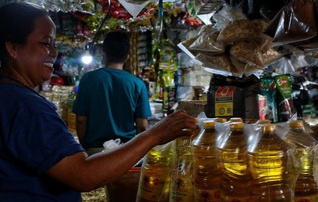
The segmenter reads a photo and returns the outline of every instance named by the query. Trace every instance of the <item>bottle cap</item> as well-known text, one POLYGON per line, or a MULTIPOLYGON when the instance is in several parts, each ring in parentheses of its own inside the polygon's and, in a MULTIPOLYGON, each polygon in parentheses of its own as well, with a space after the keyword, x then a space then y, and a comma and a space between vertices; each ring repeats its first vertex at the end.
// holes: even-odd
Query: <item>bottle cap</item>
POLYGON ((212 120, 206 120, 208 121, 203 121, 203 127, 206 128, 211 128, 215 127, 215 122, 212 120))
POLYGON ((217 118, 216 117, 215 122, 222 123, 228 122, 227 121, 227 119, 225 118, 217 118))
POLYGON ((301 120, 293 120, 295 121, 291 121, 289 124, 290 128, 296 129, 294 128, 300 128, 304 127, 303 121, 301 120))
POLYGON ((230 128, 233 129, 242 129, 243 127, 243 122, 231 122, 230 124, 230 128))
POLYGON ((271 124, 271 121, 269 120, 259 120, 258 123, 259 124, 261 125, 266 124, 271 124))
POLYGON ((264 124, 266 125, 262 125, 261 128, 263 132, 267 133, 268 132, 272 132, 276 130, 276 125, 272 124, 264 124))
POLYGON ((243 122, 242 118, 238 117, 232 117, 232 119, 231 117, 229 121, 232 122, 243 122))

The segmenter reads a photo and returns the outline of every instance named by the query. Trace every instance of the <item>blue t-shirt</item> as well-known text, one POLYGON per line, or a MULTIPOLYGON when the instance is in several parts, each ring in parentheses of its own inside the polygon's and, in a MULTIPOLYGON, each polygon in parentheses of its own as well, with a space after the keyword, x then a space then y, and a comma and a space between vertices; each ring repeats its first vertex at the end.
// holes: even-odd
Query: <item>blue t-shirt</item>
POLYGON ((80 81, 79 88, 73 108, 73 112, 76 114, 88 117, 87 129, 85 137, 85 147, 89 148, 96 147, 102 147, 104 142, 112 139, 121 138, 124 142, 132 138, 136 135, 136 128, 135 124, 136 118, 147 118, 151 116, 151 113, 147 88, 143 81, 135 76, 126 71, 112 68, 106 68, 102 68, 86 73, 80 81))
POLYGON ((56 112, 56 108, 53 104, 30 89, 18 85, 6 83, 0 83, 0 201, 33 201, 39 201, 43 202, 50 201, 81 201, 81 197, 80 192, 75 191, 46 175, 46 172, 65 157, 84 151, 81 145, 77 142, 69 131, 66 125, 56 112))

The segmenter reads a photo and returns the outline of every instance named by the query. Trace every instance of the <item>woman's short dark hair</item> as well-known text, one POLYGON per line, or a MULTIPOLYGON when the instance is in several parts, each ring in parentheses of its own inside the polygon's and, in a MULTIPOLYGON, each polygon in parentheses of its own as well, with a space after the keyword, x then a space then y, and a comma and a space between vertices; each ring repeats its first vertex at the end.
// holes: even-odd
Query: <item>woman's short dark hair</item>
POLYGON ((128 56, 130 47, 129 40, 129 36, 127 32, 121 30, 117 30, 115 31, 109 32, 106 36, 103 43, 103 50, 106 54, 106 59, 107 63, 124 63, 126 60, 128 56))
POLYGON ((39 6, 34 4, 23 2, 11 2, 4 5, 0 7, 0 28, 1 26, 0 33, 0 59, 1 63, 5 63, 8 60, 9 56, 6 50, 5 43, 8 42, 12 42, 18 44, 22 44, 26 43, 26 40, 29 34, 33 32, 35 28, 35 19, 44 16, 49 16, 48 12, 39 6))

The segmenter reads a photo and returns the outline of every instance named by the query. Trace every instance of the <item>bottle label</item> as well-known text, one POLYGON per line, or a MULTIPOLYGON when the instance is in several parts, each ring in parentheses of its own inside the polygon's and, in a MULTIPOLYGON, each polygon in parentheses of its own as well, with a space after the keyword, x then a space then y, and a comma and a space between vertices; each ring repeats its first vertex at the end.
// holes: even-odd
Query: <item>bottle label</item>
POLYGON ((308 196, 305 197, 301 196, 295 196, 295 202, 318 202, 318 194, 314 195, 308 196))
POLYGON ((215 97, 215 116, 233 116, 233 107, 234 93, 235 87, 233 86, 219 86, 216 92, 215 97))
POLYGON ((170 197, 172 201, 185 202, 193 202, 194 200, 193 186, 191 180, 191 175, 187 175, 189 176, 184 176, 184 179, 180 178, 174 179, 172 176, 171 183, 171 195, 170 197))
POLYGON ((219 189, 207 190, 197 189, 196 192, 196 202, 216 202, 220 201, 220 191, 219 189))
POLYGON ((167 175, 163 172, 155 172, 147 171, 143 174, 143 178, 140 182, 140 187, 138 195, 141 198, 152 201, 161 201, 163 197, 164 198, 167 196, 164 194, 166 185, 168 183, 167 179, 167 175))

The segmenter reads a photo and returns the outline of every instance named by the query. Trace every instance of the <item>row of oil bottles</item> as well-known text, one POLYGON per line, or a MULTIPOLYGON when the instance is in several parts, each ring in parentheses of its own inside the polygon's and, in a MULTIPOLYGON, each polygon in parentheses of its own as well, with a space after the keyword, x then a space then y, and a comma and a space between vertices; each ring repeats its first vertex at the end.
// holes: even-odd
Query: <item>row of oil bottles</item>
POLYGON ((199 121, 200 131, 191 137, 180 138, 167 144, 156 146, 145 156, 141 170, 137 196, 137 202, 225 202, 318 202, 317 167, 316 141, 306 128, 303 120, 295 120, 279 124, 272 124, 268 121, 262 121, 252 124, 244 124, 240 118, 233 118, 229 121, 222 119, 203 119, 199 121))

